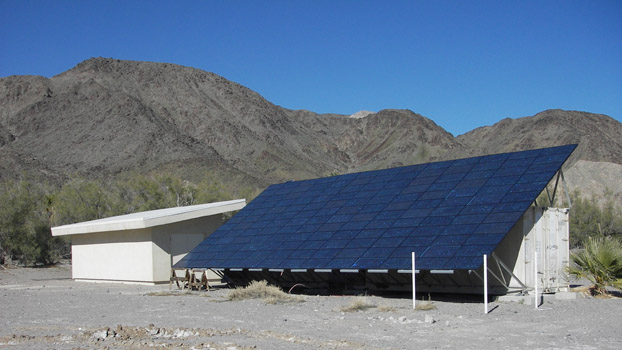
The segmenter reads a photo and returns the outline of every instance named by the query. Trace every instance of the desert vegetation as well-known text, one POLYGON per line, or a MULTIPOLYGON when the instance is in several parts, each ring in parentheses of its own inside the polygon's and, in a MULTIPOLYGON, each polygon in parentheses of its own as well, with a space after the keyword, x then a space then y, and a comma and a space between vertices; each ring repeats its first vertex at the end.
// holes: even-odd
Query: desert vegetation
POLYGON ((288 302, 301 302, 303 301, 302 297, 293 295, 286 293, 277 286, 270 285, 264 280, 260 281, 253 281, 248 286, 236 288, 230 291, 227 297, 227 300, 232 301, 236 301, 250 299, 262 299, 267 304, 274 304, 288 302))
POLYGON ((572 263, 568 270, 570 274, 580 278, 584 278, 589 280, 593 284, 590 288, 591 294, 596 295, 604 295, 609 293, 607 287, 614 287, 622 290, 622 242, 621 238, 608 236, 609 237, 589 237, 584 249, 571 255, 572 263))
POLYGON ((186 181, 175 175, 164 174, 148 175, 131 174, 114 180, 92 180, 76 177, 71 179, 61 186, 24 179, 14 180, 7 180, 0 182, 0 255, 3 260, 19 261, 23 265, 48 265, 56 262, 63 257, 70 257, 70 242, 64 237, 51 237, 51 227, 136 212, 171 207, 198 204, 240 198, 252 199, 258 191, 249 188, 236 191, 228 188, 208 175, 196 183, 186 181))

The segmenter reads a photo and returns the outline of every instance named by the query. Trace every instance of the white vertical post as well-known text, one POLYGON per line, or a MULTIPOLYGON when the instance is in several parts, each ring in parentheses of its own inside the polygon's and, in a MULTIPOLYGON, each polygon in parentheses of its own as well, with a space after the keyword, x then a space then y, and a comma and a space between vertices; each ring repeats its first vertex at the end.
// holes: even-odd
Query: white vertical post
POLYGON ((538 268, 537 257, 538 255, 537 248, 534 252, 534 277, 535 299, 534 301, 535 309, 538 309, 538 268))
POLYGON ((412 252, 412 261, 411 265, 412 277, 412 293, 413 305, 413 309, 416 309, 416 289, 415 284, 416 286, 415 273, 415 252, 412 252))
POLYGON ((485 253, 483 256, 483 263, 484 269, 483 273, 484 277, 484 309, 486 315, 488 312, 488 279, 487 274, 488 276, 487 261, 487 256, 485 253))

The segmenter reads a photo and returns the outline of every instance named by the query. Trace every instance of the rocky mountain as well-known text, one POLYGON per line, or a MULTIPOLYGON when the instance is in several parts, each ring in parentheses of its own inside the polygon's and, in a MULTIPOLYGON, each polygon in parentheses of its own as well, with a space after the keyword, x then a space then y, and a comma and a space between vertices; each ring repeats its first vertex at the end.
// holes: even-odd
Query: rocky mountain
POLYGON ((272 104, 257 93, 213 73, 172 64, 92 58, 50 79, 37 76, 13 76, 0 79, 0 178, 10 178, 25 173, 62 181, 67 176, 78 174, 91 177, 114 176, 130 171, 140 172, 163 171, 176 172, 191 180, 207 172, 236 185, 249 185, 259 188, 275 182, 418 163, 433 160, 575 143, 580 143, 571 163, 580 160, 622 165, 622 125, 611 117, 583 112, 555 110, 545 111, 532 117, 505 119, 492 126, 481 127, 456 138, 429 119, 407 110, 384 110, 377 113, 361 112, 353 115, 319 114, 303 110, 290 110, 272 104))

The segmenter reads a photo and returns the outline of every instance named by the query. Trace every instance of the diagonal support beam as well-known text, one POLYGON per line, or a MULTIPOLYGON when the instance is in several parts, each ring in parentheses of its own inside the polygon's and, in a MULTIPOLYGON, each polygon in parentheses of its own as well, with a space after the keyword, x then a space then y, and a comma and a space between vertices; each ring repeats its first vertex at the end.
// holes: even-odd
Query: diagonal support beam
POLYGON ((499 265, 515 279, 523 289, 524 292, 528 289, 526 285, 515 275, 513 273, 509 267, 497 256, 495 252, 494 251, 491 255, 499 265))
POLYGON ((567 184, 564 177, 563 171, 560 168, 560 172, 562 181, 562 186, 567 199, 569 208, 572 208, 572 204, 568 189, 567 184))

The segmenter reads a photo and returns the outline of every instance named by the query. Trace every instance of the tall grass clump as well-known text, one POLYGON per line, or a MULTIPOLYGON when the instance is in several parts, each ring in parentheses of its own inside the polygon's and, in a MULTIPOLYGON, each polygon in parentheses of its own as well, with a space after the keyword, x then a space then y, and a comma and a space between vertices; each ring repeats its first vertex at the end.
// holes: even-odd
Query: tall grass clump
POLYGON ((571 259, 572 263, 568 269, 569 273, 579 278, 586 278, 593 284, 590 290, 593 295, 603 295, 608 294, 607 287, 611 286, 622 290, 622 240, 612 237, 589 237, 583 251, 571 255, 571 259))
POLYGON ((340 308, 341 313, 342 312, 353 312, 364 311, 371 308, 375 308, 376 306, 368 302, 367 298, 362 296, 353 299, 350 304, 347 305, 340 308))
POLYGON ((299 296, 295 296, 285 293, 279 287, 268 285, 267 281, 263 280, 261 281, 254 281, 245 287, 239 287, 231 290, 227 297, 227 300, 232 301, 237 301, 249 299, 262 299, 269 304, 274 304, 282 302, 299 302, 303 301, 303 298, 299 296))

